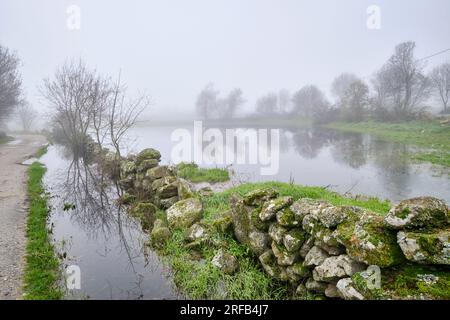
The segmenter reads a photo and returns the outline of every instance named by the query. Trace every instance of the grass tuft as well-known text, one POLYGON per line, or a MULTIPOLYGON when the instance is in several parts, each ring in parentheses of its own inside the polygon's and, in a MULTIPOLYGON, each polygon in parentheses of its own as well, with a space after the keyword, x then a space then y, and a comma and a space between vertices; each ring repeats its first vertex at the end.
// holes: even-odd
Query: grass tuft
POLYGON ((227 169, 221 168, 213 168, 209 169, 203 168, 199 168, 197 164, 193 163, 181 163, 177 165, 177 170, 178 176, 194 183, 205 182, 215 183, 220 182, 225 182, 230 180, 229 173, 227 169))

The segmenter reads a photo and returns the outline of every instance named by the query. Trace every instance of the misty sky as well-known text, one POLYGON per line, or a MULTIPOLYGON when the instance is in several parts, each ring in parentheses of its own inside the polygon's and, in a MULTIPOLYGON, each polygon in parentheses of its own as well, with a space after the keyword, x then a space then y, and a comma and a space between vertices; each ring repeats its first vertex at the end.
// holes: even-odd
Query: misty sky
MULTIPOLYGON (((88 65, 106 74, 115 75, 122 69, 122 76, 132 91, 146 91, 152 96, 154 114, 177 109, 177 115, 192 110, 196 95, 211 80, 223 93, 236 86, 242 88, 250 109, 259 95, 285 88, 292 92, 307 84, 315 84, 326 91, 334 77, 345 71, 368 77, 391 55, 395 44, 412 39, 417 42, 417 57, 423 57, 450 47, 450 1, 446 0, 340 0, 169 0, 149 1, 74 0, 68 1, 42 0, 0 0, 0 43, 17 52, 23 61, 22 73, 28 100, 41 109, 44 105, 37 89, 43 78, 50 75, 67 59, 82 57, 88 65), (81 8, 81 30, 70 30, 66 27, 67 7, 74 4, 81 8), (374 4, 381 8, 381 30, 369 30, 366 26, 368 6, 374 4)), ((450 52, 430 60, 430 66, 450 59, 450 52)))

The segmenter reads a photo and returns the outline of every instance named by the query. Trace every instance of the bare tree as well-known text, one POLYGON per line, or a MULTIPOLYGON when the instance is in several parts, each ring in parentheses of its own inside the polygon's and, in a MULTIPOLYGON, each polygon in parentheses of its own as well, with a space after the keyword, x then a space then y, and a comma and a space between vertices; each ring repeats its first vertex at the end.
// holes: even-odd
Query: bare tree
POLYGON ((429 77, 430 77, 433 87, 438 94, 443 108, 442 113, 448 113, 450 110, 450 63, 444 63, 434 68, 431 72, 429 77))
POLYGON ((69 144, 76 156, 84 156, 87 152, 87 147, 92 140, 92 135, 100 146, 112 146, 119 159, 121 151, 121 144, 128 130, 135 125, 139 116, 149 104, 147 95, 142 95, 135 99, 127 97, 127 87, 121 83, 120 75, 116 83, 109 78, 99 76, 95 70, 89 70, 82 61, 75 63, 67 63, 57 71, 53 79, 45 79, 41 92, 53 109, 53 121, 56 127, 56 131, 61 133, 63 137, 61 140, 69 144))
POLYGON ((430 83, 423 71, 424 67, 423 63, 414 58, 415 42, 405 42, 396 46, 395 52, 377 74, 374 80, 374 87, 377 92, 379 107, 389 111, 392 117, 399 119, 404 119, 413 117, 417 112, 423 110, 423 104, 429 96, 430 92, 430 83))
POLYGON ((280 113, 288 113, 290 107, 291 101, 291 96, 289 91, 285 89, 283 89, 279 91, 278 96, 278 101, 280 113))
POLYGON ((6 48, 0 45, 0 121, 5 120, 12 112, 14 108, 21 104, 22 98, 22 80, 18 69, 19 67, 19 59, 16 54, 12 53, 6 48))
POLYGON ((212 118, 217 109, 218 99, 219 92, 214 89, 214 83, 209 83, 202 91, 197 98, 196 105, 197 114, 203 118, 206 119, 212 118))
POLYGON ((341 101, 346 93, 350 87, 352 83, 359 80, 357 76, 353 74, 349 73, 342 73, 342 74, 335 78, 332 84, 331 88, 331 92, 333 95, 337 100, 337 105, 341 105, 341 101))
POLYGON ((294 110, 294 112, 307 118, 311 118, 316 117, 327 110, 329 106, 329 104, 325 96, 322 91, 312 84, 305 86, 295 93, 292 99, 294 110))
POLYGON ((100 77, 95 71, 88 70, 83 61, 67 63, 57 70, 53 79, 44 79, 44 85, 41 89, 41 93, 46 99, 50 106, 54 110, 53 122, 63 134, 65 139, 70 145, 76 155, 81 155, 85 150, 92 125, 95 112, 99 109, 98 104, 103 93, 105 80, 100 77))
POLYGON ((363 120, 368 111, 369 101, 369 89, 367 85, 361 80, 356 80, 347 88, 343 95, 341 99, 341 105, 340 109, 342 118, 348 121, 359 121, 363 120))
POLYGON ((256 103, 256 111, 261 115, 267 116, 268 115, 273 115, 277 113, 278 102, 278 98, 277 94, 271 93, 268 94, 258 99, 256 103))
POLYGON ((17 117, 21 125, 24 132, 30 132, 36 120, 38 115, 37 111, 28 103, 25 102, 20 105, 17 110, 17 117))
POLYGON ((150 104, 150 100, 147 95, 143 94, 133 99, 127 97, 127 87, 121 84, 121 78, 119 73, 119 77, 112 91, 111 101, 108 105, 108 130, 111 143, 116 153, 120 158, 121 154, 121 144, 128 130, 134 126, 137 122, 138 118, 142 113, 150 104))
POLYGON ((243 93, 241 89, 239 88, 234 88, 228 95, 225 99, 225 113, 224 117, 227 118, 233 118, 236 112, 241 105, 245 103, 245 99, 243 97, 243 93))

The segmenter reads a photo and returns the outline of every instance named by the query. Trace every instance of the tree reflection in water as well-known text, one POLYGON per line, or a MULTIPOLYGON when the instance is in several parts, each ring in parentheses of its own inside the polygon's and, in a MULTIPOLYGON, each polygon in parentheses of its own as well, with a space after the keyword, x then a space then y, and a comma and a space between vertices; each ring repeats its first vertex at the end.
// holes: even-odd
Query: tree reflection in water
POLYGON ((121 192, 117 184, 106 177, 98 165, 81 157, 73 157, 68 149, 64 147, 63 154, 70 161, 66 172, 60 178, 56 188, 57 192, 57 199, 53 202, 59 211, 63 207, 73 208, 63 214, 70 215, 70 221, 84 231, 88 239, 95 239, 97 243, 101 243, 105 250, 97 251, 99 255, 106 257, 111 250, 119 251, 127 256, 128 262, 127 271, 134 274, 135 288, 119 288, 108 280, 112 298, 116 298, 113 289, 120 291, 119 295, 131 298, 144 298, 143 283, 144 277, 138 270, 143 266, 136 267, 136 263, 141 265, 144 258, 144 267, 153 266, 155 261, 150 261, 149 248, 138 234, 143 234, 139 222, 126 213, 126 208, 117 201, 121 192), (110 248, 110 243, 115 244, 118 237, 120 248, 110 248), (109 243, 110 239, 115 239, 109 243))

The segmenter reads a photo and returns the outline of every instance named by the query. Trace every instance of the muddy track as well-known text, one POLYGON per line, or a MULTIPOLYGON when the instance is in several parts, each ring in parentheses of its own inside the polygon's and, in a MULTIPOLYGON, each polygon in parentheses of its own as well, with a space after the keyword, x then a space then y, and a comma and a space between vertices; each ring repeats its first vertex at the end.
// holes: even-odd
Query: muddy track
POLYGON ((21 299, 22 295, 22 276, 24 263, 25 245, 25 226, 27 211, 26 194, 27 166, 20 164, 25 160, 34 154, 46 141, 44 137, 35 135, 16 135, 14 141, 6 144, 0 144, 0 300, 9 299, 21 299))

